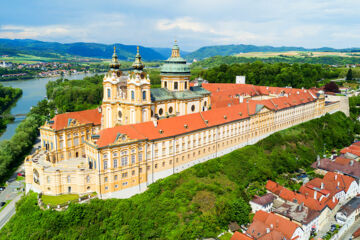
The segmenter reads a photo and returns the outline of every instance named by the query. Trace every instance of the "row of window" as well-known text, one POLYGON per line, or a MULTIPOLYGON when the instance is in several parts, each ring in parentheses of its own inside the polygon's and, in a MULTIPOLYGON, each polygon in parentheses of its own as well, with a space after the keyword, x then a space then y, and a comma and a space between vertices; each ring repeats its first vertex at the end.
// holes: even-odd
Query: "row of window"
MULTIPOLYGON (((121 166, 123 167, 128 165, 129 164, 128 157, 127 155, 120 157, 121 162, 121 166)), ((103 162, 103 166, 104 170, 108 169, 108 164, 109 160, 104 160, 103 162)), ((116 158, 114 159, 113 160, 113 168, 117 168, 118 166, 118 159, 116 158)), ((131 164, 135 164, 136 162, 136 155, 131 155, 131 164)), ((138 161, 141 162, 143 160, 142 153, 139 153, 138 156, 138 161)))
MULTIPOLYGON (((111 97, 111 90, 109 87, 107 90, 107 98, 110 99, 111 97)), ((131 90, 131 100, 135 100, 135 91, 133 90, 131 90)), ((146 95, 146 91, 142 91, 142 100, 146 100, 147 99, 146 95)))

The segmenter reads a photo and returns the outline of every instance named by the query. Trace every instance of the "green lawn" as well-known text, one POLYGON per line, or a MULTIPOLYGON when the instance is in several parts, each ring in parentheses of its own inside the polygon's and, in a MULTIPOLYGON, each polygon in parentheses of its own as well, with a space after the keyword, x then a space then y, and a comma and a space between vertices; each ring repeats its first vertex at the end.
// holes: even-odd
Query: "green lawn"
POLYGON ((80 197, 79 196, 78 194, 66 194, 64 195, 54 196, 42 195, 42 197, 41 197, 44 204, 55 205, 63 204, 69 201, 76 200, 80 197))
POLYGON ((25 177, 21 176, 17 176, 16 179, 16 181, 21 181, 25 180, 25 177))
POLYGON ((230 240, 232 236, 228 231, 227 233, 225 233, 222 237, 221 235, 220 240, 230 240))

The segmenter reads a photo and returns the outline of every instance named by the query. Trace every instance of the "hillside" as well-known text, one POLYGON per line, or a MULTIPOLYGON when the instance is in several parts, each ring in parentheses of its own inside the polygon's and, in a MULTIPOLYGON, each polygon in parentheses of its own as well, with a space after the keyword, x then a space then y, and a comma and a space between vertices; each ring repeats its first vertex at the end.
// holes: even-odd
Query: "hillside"
POLYGON ((17 205, 16 214, 0 232, 0 239, 135 239, 198 239, 202 237, 214 237, 226 229, 229 221, 237 221, 240 225, 249 222, 250 207, 247 202, 254 194, 259 194, 264 191, 264 184, 267 179, 276 179, 280 174, 294 171, 301 167, 308 167, 316 158, 317 154, 323 154, 324 147, 330 150, 347 146, 353 141, 356 123, 352 121, 342 113, 337 113, 319 118, 276 133, 254 145, 245 147, 229 154, 192 167, 178 174, 173 175, 150 185, 148 190, 129 199, 92 200, 89 204, 71 204, 67 210, 62 212, 51 210, 41 211, 37 205, 37 197, 35 193, 31 193, 20 201, 17 205))
MULTIPOLYGON (((77 56, 84 57, 103 58, 110 59, 113 53, 113 45, 109 45, 96 43, 85 43, 81 42, 64 44, 56 42, 48 42, 26 39, 17 39, 13 40, 7 39, 0 39, 0 55, 8 55, 12 56, 20 54, 28 54, 43 57, 77 56)), ((117 53, 120 60, 132 60, 136 53, 136 45, 127 45, 116 43, 117 53)), ((142 58, 147 61, 162 60, 168 58, 151 48, 140 46, 142 58)))
POLYGON ((350 52, 354 51, 356 52, 360 51, 360 49, 353 48, 345 49, 337 49, 329 48, 325 47, 316 49, 308 49, 301 47, 284 47, 262 46, 248 45, 240 44, 238 45, 227 45, 209 46, 203 47, 187 55, 186 58, 188 61, 192 61, 194 59, 200 60, 206 58, 216 56, 230 56, 242 53, 257 52, 276 52, 299 51, 306 51, 327 52, 329 51, 334 52, 350 52))

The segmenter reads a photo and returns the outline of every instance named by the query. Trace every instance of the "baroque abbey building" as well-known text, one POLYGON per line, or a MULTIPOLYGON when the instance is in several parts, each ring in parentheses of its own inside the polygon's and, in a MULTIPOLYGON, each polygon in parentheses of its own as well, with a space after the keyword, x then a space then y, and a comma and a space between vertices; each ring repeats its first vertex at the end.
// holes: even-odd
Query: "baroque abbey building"
POLYGON ((40 128, 41 140, 41 148, 25 159, 26 183, 26 191, 32 190, 48 195, 57 195, 71 193, 84 194, 96 192, 100 198, 126 198, 146 190, 148 185, 161 178, 177 173, 194 165, 223 155, 242 147, 256 142, 275 132, 321 116, 327 113, 342 111, 349 116, 348 98, 343 96, 333 96, 329 98, 321 91, 302 89, 269 87, 244 84, 215 84, 199 82, 195 85, 190 83, 190 69, 185 60, 181 57, 178 45, 174 44, 171 56, 161 68, 161 88, 152 88, 149 77, 145 70, 138 49, 133 66, 133 70, 126 74, 122 73, 115 50, 109 70, 105 75, 103 82, 103 101, 101 106, 97 109, 59 114, 40 128))

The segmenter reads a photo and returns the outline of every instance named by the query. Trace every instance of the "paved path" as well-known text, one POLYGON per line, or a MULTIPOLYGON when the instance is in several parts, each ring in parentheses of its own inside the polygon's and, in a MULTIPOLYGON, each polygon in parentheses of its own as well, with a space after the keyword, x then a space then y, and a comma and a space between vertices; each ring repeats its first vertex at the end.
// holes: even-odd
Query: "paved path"
POLYGON ((14 198, 0 213, 0 229, 6 224, 15 213, 15 205, 17 201, 21 199, 22 195, 23 194, 20 194, 14 198))
MULTIPOLYGON (((5 202, 9 200, 11 201, 0 213, 0 229, 4 226, 9 219, 15 214, 15 206, 16 202, 20 200, 22 195, 23 195, 22 192, 24 192, 24 181, 16 181, 17 175, 20 172, 24 172, 24 164, 23 164, 19 166, 19 167, 8 180, 6 189, 2 192, 0 192, 0 202, 5 202)), ((32 150, 31 153, 33 153, 40 145, 40 143, 39 138, 34 145, 32 150)))

